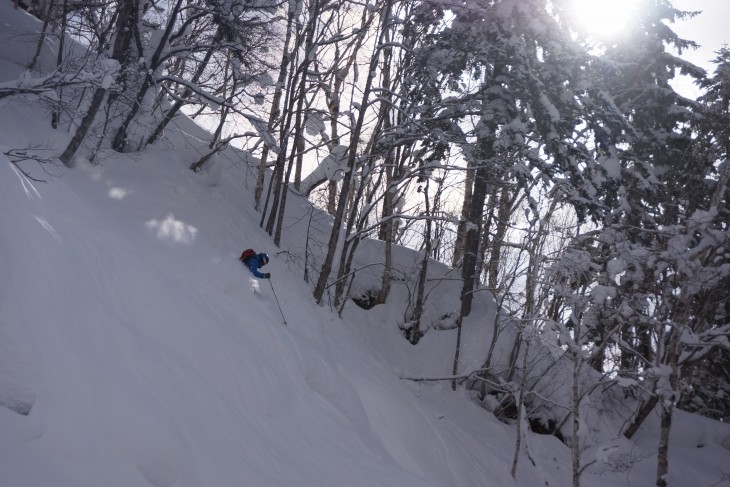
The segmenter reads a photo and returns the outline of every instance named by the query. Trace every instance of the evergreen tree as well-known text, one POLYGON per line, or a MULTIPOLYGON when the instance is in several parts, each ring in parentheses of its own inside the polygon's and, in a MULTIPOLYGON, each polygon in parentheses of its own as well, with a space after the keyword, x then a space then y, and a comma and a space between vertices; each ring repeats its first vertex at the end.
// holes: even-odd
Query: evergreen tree
MULTIPOLYGON (((536 183, 557 187, 556 194, 575 203, 583 211, 594 203, 585 176, 586 167, 592 167, 593 155, 580 140, 582 129, 592 105, 586 75, 591 58, 560 21, 551 2, 531 0, 524 2, 503 1, 471 2, 444 7, 440 2, 423 2, 418 8, 422 17, 439 27, 426 37, 424 46, 416 50, 417 60, 408 83, 410 100, 419 107, 417 125, 403 137, 413 137, 414 131, 422 134, 422 147, 436 154, 460 153, 467 174, 460 235, 456 239, 464 245, 454 251, 460 255, 462 282, 461 318, 470 314, 473 294, 480 284, 481 267, 480 246, 484 239, 485 204, 487 217, 506 221, 509 216, 498 210, 511 207, 520 192, 527 194, 536 183)), ((499 250, 493 247, 491 267, 497 270, 499 250)), ((453 371, 458 368, 458 346, 453 371)))
POLYGON ((660 404, 662 421, 657 470, 657 485, 665 486, 668 469, 668 442, 673 406, 680 398, 685 368, 718 345, 728 333, 725 325, 710 311, 727 291, 727 218, 720 215, 727 184, 716 175, 721 163, 712 137, 702 134, 703 127, 716 132, 720 125, 709 122, 698 103, 680 96, 669 83, 679 71, 702 81, 705 72, 668 52, 672 47, 681 51, 695 44, 680 38, 666 25, 690 14, 677 10, 667 1, 643 2, 630 35, 608 48, 594 68, 595 86, 607 94, 624 119, 591 121, 598 164, 594 171, 593 184, 600 205, 599 230, 583 234, 577 240, 586 263, 580 288, 563 288, 559 293, 583 296, 581 309, 573 311, 571 320, 580 320, 594 343, 593 367, 603 371, 607 364, 603 353, 610 345, 621 356, 621 373, 641 373, 654 388, 654 396, 646 399, 649 406, 660 404))

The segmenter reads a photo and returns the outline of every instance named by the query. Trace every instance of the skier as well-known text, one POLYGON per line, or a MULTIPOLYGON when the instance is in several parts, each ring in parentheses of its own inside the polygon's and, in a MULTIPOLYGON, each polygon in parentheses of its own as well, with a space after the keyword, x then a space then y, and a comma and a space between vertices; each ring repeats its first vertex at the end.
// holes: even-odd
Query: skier
POLYGON ((271 275, 270 273, 263 273, 259 272, 259 268, 264 267, 269 261, 269 256, 265 253, 257 253, 252 249, 245 249, 241 255, 240 259, 248 268, 255 277, 262 279, 270 279, 271 275))

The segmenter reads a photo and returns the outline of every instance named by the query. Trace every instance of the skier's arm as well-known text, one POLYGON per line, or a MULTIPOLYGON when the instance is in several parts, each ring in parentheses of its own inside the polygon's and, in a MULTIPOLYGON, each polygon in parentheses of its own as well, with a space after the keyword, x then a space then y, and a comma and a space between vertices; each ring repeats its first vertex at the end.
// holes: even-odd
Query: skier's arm
POLYGON ((258 271, 258 266, 255 257, 250 259, 246 262, 246 263, 249 269, 254 276, 260 279, 266 278, 264 274, 258 271))

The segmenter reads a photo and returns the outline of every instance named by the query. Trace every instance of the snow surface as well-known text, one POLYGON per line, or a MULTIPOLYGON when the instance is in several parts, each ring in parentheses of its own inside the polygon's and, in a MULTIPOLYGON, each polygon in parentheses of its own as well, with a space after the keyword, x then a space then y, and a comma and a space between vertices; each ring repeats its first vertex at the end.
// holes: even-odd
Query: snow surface
MULTIPOLYGON (((300 266, 308 202, 293 193, 281 250, 258 226, 259 214, 252 209, 252 177, 246 165, 221 157, 210 169, 196 175, 186 168, 198 156, 188 137, 172 137, 140 154, 102 153, 94 166, 81 160, 75 169, 26 161, 17 165, 43 183, 27 179, 4 153, 40 144, 48 150, 34 152, 47 158, 60 152, 70 137, 65 130, 51 130, 47 112, 23 99, 12 99, 0 107, 0 487, 253 486, 441 487, 570 485, 570 450, 553 436, 527 435, 530 458, 522 452, 516 480, 509 476, 517 431, 474 403, 464 390, 452 391, 448 382, 415 382, 402 378, 449 375, 456 336, 448 318, 459 304, 455 284, 433 289, 425 317, 427 332, 416 348, 402 338, 404 289, 396 286, 388 304, 366 311, 349 305, 341 320, 328 308, 315 305, 300 266), (270 253, 272 282, 254 280, 236 258, 246 246, 270 253)), ((671 486, 730 486, 730 432, 726 425, 677 411, 670 452, 671 486)), ((584 486, 653 485, 658 421, 652 417, 634 444, 620 439, 595 449, 598 464, 583 475, 584 486), (632 452, 635 464, 628 471, 620 471, 615 451, 632 452)), ((5 1, 0 3, 0 83, 18 77, 34 46, 17 33, 38 28, 37 22, 5 1)), ((491 298, 481 293, 471 319, 464 323, 463 372, 478 367, 483 360, 495 309, 491 298)), ((401 272, 408 273, 418 261, 418 255, 400 247, 394 251, 401 272)), ((364 242, 359 261, 380 262, 379 242, 364 242)), ((376 271, 357 280, 355 289, 366 290, 376 271)), ((451 269, 434 264, 435 275, 453 276, 451 269)))

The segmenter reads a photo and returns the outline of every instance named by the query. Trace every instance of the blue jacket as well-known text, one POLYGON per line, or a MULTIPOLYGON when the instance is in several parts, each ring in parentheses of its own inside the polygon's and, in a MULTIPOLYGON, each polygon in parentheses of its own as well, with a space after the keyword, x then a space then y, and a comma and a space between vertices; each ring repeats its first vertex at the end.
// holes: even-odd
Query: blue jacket
POLYGON ((250 258, 244 262, 247 266, 253 275, 258 278, 265 278, 265 274, 258 271, 258 269, 263 266, 260 261, 260 255, 250 258))

